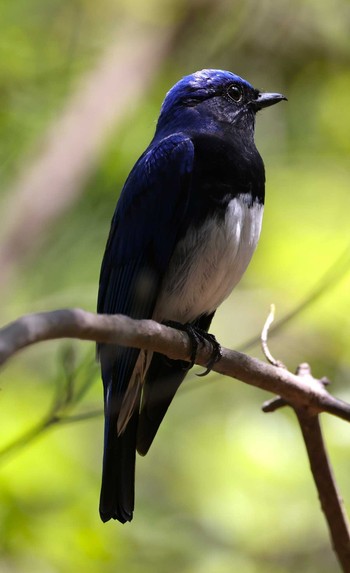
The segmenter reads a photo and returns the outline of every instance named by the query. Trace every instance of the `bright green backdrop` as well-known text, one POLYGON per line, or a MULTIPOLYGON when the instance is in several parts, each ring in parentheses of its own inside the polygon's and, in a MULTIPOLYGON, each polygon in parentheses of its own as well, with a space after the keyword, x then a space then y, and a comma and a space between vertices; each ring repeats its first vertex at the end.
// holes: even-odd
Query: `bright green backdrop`
MULTIPOLYGON (((321 296, 311 296, 312 303, 271 337, 271 350, 293 370, 299 362, 310 361, 315 375, 331 377, 333 394, 349 400, 350 361, 349 222, 350 200, 350 3, 345 0, 238 1, 112 0, 3 0, 0 5, 0 189, 1 227, 8 223, 7 201, 17 179, 32 159, 32 149, 45 150, 45 132, 60 116, 83 76, 98 65, 103 53, 130 25, 130 50, 139 40, 138 29, 173 38, 149 85, 106 138, 103 151, 77 200, 44 233, 36 247, 12 262, 15 268, 1 291, 1 323, 5 323, 23 313, 76 305, 94 311, 100 263, 114 206, 126 175, 152 136, 160 105, 167 89, 183 75, 204 67, 227 68, 245 77, 258 88, 286 93, 289 101, 258 115, 256 140, 265 162, 267 174, 267 198, 263 231, 258 251, 241 285, 218 312, 212 329, 224 345, 238 348, 260 332, 271 302, 276 304, 278 318, 282 318, 322 286, 321 296)), ((0 573, 112 572, 145 573, 266 573, 327 573, 337 570, 297 426, 291 411, 263 415, 259 408, 268 395, 237 382, 212 375, 203 381, 191 374, 178 395, 148 456, 137 463, 137 500, 134 521, 126 525, 99 522, 98 509, 102 447, 101 386, 92 344, 59 342, 39 345, 14 358, 1 372, 0 415, 1 448, 24 436, 28 441, 0 458, 0 573), (52 411, 70 419, 43 430, 52 411), (82 421, 73 417, 88 414, 82 421)), ((350 509, 350 430, 346 423, 324 417, 324 430, 341 491, 350 509)), ((250 354, 261 356, 258 344, 248 347, 250 354)), ((120 76, 121 92, 129 78, 120 76)))

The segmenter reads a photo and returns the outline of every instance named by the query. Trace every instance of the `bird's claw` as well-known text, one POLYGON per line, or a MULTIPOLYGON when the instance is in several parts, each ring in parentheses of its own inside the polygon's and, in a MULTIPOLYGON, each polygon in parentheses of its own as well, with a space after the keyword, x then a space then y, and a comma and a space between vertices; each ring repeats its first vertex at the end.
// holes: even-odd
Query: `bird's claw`
POLYGON ((221 359, 222 355, 222 351, 221 346, 214 335, 206 332, 207 331, 200 331, 200 335, 201 335, 203 339, 211 343, 212 347, 212 353, 210 359, 206 365, 206 370, 196 376, 203 377, 210 373, 215 364, 221 359))
POLYGON ((206 370, 202 373, 196 375, 202 377, 208 375, 215 364, 219 361, 222 356, 221 346, 217 341, 215 336, 189 323, 184 324, 174 321, 166 321, 162 324, 184 332, 189 336, 191 344, 191 354, 189 363, 185 362, 184 370, 188 370, 192 368, 195 362, 199 344, 204 344, 207 340, 212 346, 212 352, 211 357, 206 366, 206 370))

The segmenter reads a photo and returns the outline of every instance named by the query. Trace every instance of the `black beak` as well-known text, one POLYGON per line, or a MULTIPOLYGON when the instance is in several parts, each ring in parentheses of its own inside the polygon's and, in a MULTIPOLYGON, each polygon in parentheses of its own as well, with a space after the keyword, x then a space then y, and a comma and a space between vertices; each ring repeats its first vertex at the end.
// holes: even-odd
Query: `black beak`
POLYGON ((256 99, 251 102, 254 109, 256 111, 275 104, 281 101, 282 100, 287 100, 287 98, 283 95, 279 93, 259 93, 256 99))

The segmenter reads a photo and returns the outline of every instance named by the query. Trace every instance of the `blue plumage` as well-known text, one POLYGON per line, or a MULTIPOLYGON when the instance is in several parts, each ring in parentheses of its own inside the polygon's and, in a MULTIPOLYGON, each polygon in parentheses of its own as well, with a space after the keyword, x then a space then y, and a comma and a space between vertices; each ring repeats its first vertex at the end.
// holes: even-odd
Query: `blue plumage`
MULTIPOLYGON (((125 184, 115 211, 101 269, 98 308, 99 313, 122 313, 137 319, 150 318, 160 321, 173 320, 188 323, 207 331, 217 307, 229 294, 241 277, 251 258, 259 237, 264 201, 264 166, 253 140, 256 111, 286 98, 278 94, 264 94, 253 88, 248 82, 229 72, 218 70, 203 70, 182 79, 168 93, 163 103, 154 138, 131 172, 125 184)), ((99 348, 105 399, 105 445, 100 510, 102 520, 117 519, 123 523, 132 519, 134 503, 135 452, 146 453, 177 389, 186 374, 182 363, 165 361, 160 355, 101 344, 99 348)))

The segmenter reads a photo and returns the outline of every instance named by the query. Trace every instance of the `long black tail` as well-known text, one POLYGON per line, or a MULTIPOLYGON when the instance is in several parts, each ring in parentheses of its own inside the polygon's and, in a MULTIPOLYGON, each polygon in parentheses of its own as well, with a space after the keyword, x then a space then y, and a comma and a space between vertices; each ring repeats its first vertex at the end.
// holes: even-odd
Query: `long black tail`
POLYGON ((116 347, 112 345, 101 345, 99 351, 104 387, 105 419, 103 465, 100 501, 100 515, 103 522, 113 519, 117 519, 122 523, 132 520, 134 507, 135 471, 136 446, 140 392, 135 403, 135 408, 123 432, 118 435, 118 417, 133 370, 135 366, 139 351, 135 349, 116 347))
POLYGON ((113 519, 117 519, 122 523, 132 520, 134 507, 135 471, 135 461, 138 417, 138 411, 135 411, 129 421, 125 430, 121 435, 117 436, 117 421, 115 416, 111 416, 107 413, 105 417, 105 446, 103 462, 102 484, 100 498, 100 515, 103 522, 113 519))

